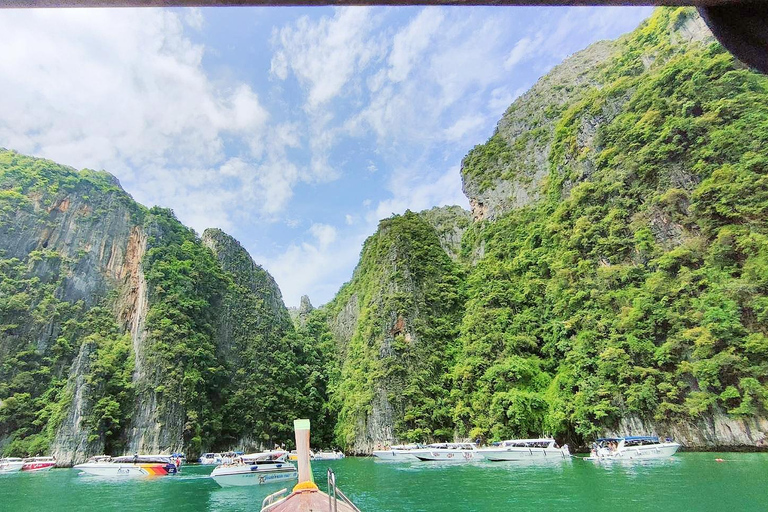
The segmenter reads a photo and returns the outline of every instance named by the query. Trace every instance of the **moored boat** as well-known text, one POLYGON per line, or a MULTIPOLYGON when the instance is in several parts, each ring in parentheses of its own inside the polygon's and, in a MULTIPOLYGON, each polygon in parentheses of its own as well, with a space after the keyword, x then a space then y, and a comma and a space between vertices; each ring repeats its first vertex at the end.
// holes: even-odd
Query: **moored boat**
POLYGON ((24 463, 23 459, 16 457, 9 457, 0 459, 0 474, 7 473, 11 473, 20 471, 24 463))
POLYGON ((178 468, 171 456, 155 455, 140 455, 113 457, 104 455, 92 457, 85 463, 75 465, 74 468, 90 475, 109 477, 142 477, 171 475, 178 473, 178 468))
POLYGON ((539 460, 566 460, 570 458, 570 452, 567 444, 561 448, 553 438, 539 438, 537 439, 516 439, 503 441, 496 446, 489 447, 478 449, 485 459, 491 461, 539 460))
POLYGON ((616 460, 637 460, 660 459, 670 457, 676 453, 681 445, 668 439, 661 442, 657 436, 626 436, 628 437, 604 438, 599 439, 593 444, 590 457, 585 458, 585 460, 605 461, 616 460))
POLYGON ((20 471, 34 472, 51 470, 56 464, 55 458, 48 456, 42 457, 31 457, 23 459, 23 465, 20 471))
POLYGON ((344 453, 340 451, 320 451, 316 452, 311 452, 311 460, 319 461, 330 460, 337 460, 345 458, 344 453))
POLYGON ((287 461, 288 452, 280 450, 243 455, 237 462, 217 466, 210 475, 221 487, 256 485, 280 481, 296 479, 298 475, 296 467, 287 461))
POLYGON ((375 457, 382 460, 397 461, 405 461, 409 460, 413 461, 418 459, 414 453, 414 450, 423 449, 420 445, 413 444, 411 445, 398 445, 392 446, 388 449, 374 450, 372 453, 375 457))
POLYGON ((431 445, 426 449, 418 450, 414 451, 414 455, 421 461, 463 462, 467 462, 481 460, 484 458, 477 448, 476 443, 448 443, 443 445, 431 445))
POLYGON ((221 453, 212 453, 210 452, 202 454, 198 460, 198 463, 202 465, 219 465, 225 462, 223 457, 221 453))

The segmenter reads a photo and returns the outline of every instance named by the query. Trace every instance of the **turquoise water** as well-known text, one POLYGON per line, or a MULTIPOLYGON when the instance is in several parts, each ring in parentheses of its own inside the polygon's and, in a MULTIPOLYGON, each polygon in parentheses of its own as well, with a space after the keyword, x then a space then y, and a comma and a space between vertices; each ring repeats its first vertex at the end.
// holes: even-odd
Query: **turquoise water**
MULTIPOLYGON (((330 466, 336 472, 339 487, 356 502, 363 512, 404 510, 431 512, 454 511, 611 511, 768 511, 768 454, 736 454, 684 453, 667 460, 638 463, 597 464, 576 459, 556 464, 484 463, 460 464, 420 463, 392 463, 359 458, 313 463, 316 480, 324 489, 326 468, 330 466)), ((78 476, 77 470, 57 469, 45 473, 0 475, 0 511, 62 510, 96 511, 258 511, 263 497, 285 486, 277 484, 240 488, 221 488, 208 477, 213 467, 186 466, 180 475, 141 480, 112 481, 90 476, 78 476)))

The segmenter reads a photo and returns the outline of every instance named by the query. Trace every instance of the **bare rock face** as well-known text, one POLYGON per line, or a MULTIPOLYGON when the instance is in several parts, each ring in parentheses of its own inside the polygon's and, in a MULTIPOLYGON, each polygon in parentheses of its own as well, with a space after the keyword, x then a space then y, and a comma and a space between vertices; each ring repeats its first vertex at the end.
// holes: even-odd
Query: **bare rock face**
POLYGON ((488 143, 474 148, 462 162, 463 191, 469 199, 474 220, 493 220, 508 210, 525 206, 539 198, 542 180, 549 172, 549 155, 557 122, 561 114, 576 98, 587 90, 600 85, 592 70, 610 58, 616 50, 616 43, 611 40, 597 43, 567 59, 543 77, 527 92, 515 101, 507 110, 497 126, 496 132, 488 143))
POLYGON ((288 310, 292 321, 297 328, 302 328, 306 326, 306 323, 311 312, 315 309, 312 305, 310 299, 307 295, 303 295, 300 300, 300 307, 289 307, 288 310))
POLYGON ((458 206, 446 206, 442 207, 436 207, 419 213, 434 228, 437 233, 441 246, 453 261, 457 261, 460 258, 462 237, 471 224, 472 217, 471 213, 458 206))
MULTIPOLYGON (((148 288, 148 254, 175 244, 181 248, 180 236, 201 250, 188 257, 207 262, 204 244, 211 249, 221 267, 213 271, 211 296, 197 297, 211 308, 219 308, 213 335, 208 324, 198 326, 201 335, 214 337, 216 364, 232 369, 272 350, 280 350, 282 337, 293 329, 275 280, 251 259, 237 241, 219 230, 207 230, 201 241, 175 219, 172 212, 148 210, 134 202, 115 178, 104 172, 82 171, 0 149, 0 279, 6 279, 10 308, 0 308, 0 401, 24 411, 23 405, 39 416, 50 418, 47 425, 30 425, 32 414, 3 415, 9 420, 0 421, 0 450, 22 454, 51 450, 61 465, 72 465, 100 453, 165 453, 184 449, 192 404, 169 398, 168 387, 178 390, 182 383, 171 381, 157 363, 162 359, 156 335, 148 331, 148 312, 161 300, 162 290, 148 288), (126 382, 108 384, 111 376, 124 373, 126 382), (49 404, 38 398, 48 392, 49 404)), ((228 433, 246 438, 247 432, 228 433)))
POLYGON ((143 319, 146 314, 146 286, 140 266, 147 241, 140 224, 144 210, 123 191, 115 178, 103 172, 78 171, 43 160, 32 159, 7 151, 0 151, 1 190, 13 185, 20 193, 15 196, 16 206, 0 218, 0 255, 6 260, 28 262, 28 274, 21 278, 32 278, 48 288, 30 290, 43 302, 30 304, 30 311, 41 308, 45 303, 58 304, 49 316, 15 315, 16 328, 0 333, 0 353, 10 358, 30 347, 40 356, 55 357, 54 375, 67 380, 59 400, 64 408, 63 419, 53 428, 51 449, 61 464, 73 464, 104 450, 104 439, 91 433, 85 421, 93 406, 88 376, 96 343, 84 341, 71 358, 60 354, 61 339, 79 343, 77 333, 72 331, 73 322, 82 320, 86 311, 97 305, 111 307, 118 327, 132 333, 137 366, 141 367, 140 349, 143 333, 143 319), (70 312, 64 315, 57 313, 63 309, 70 312))
MULTIPOLYGON (((238 241, 229 235, 218 229, 205 229, 202 238, 202 243, 212 250, 224 270, 230 273, 236 284, 241 289, 236 293, 253 295, 259 305, 258 320, 252 327, 259 331, 269 332, 278 338, 291 327, 292 321, 283 301, 281 292, 273 277, 264 269, 256 263, 238 241)), ((231 301, 225 299, 221 309, 220 321, 217 327, 217 346, 226 353, 229 353, 237 342, 237 338, 245 333, 238 333, 238 325, 243 322, 242 313, 227 305, 237 299, 233 296, 231 301)), ((251 314, 258 313, 252 310, 251 314)))
POLYGON ((219 229, 205 229, 201 241, 213 251, 225 271, 230 272, 235 278, 238 285, 255 294, 265 303, 267 308, 280 316, 282 322, 290 321, 283 301, 281 292, 273 277, 259 265, 255 263, 248 253, 237 240, 219 229))
POLYGON ((71 375, 66 387, 65 393, 71 397, 71 403, 66 417, 57 431, 51 450, 51 455, 55 457, 59 465, 71 465, 84 461, 88 455, 103 453, 104 444, 103 439, 89 440, 89 432, 81 427, 93 405, 89 395, 89 388, 86 377, 90 370, 90 359, 96 348, 93 343, 84 343, 81 347, 79 355, 72 366, 71 375))
POLYGON ((721 413, 704 416, 698 422, 683 422, 665 423, 644 421, 636 416, 626 416, 622 418, 616 431, 607 431, 605 436, 634 435, 657 435, 664 438, 669 437, 680 443, 685 448, 691 450, 710 451, 736 449, 764 449, 768 432, 768 419, 760 417, 737 418, 721 413))
MULTIPOLYGON (((602 72, 605 66, 625 51, 624 38, 613 41, 601 41, 573 55, 554 68, 509 107, 499 122, 495 133, 486 144, 476 146, 462 161, 463 190, 470 202, 473 220, 492 220, 513 209, 525 207, 541 197, 544 178, 548 176, 552 165, 552 145, 557 127, 567 114, 570 107, 585 99, 589 93, 611 84, 602 72)), ((624 103, 629 98, 629 94, 614 98, 599 109, 580 119, 576 139, 577 147, 570 150, 574 155, 595 147, 595 136, 600 126, 609 122, 620 113, 624 103)), ((674 42, 710 42, 715 40, 700 16, 685 17, 682 24, 674 28, 670 38, 674 42)), ((588 179, 595 164, 589 157, 574 162, 580 170, 580 180, 588 179)), ((656 61, 656 56, 643 54, 643 63, 647 69, 656 61)), ((563 190, 566 195, 574 183, 566 183, 563 190)))

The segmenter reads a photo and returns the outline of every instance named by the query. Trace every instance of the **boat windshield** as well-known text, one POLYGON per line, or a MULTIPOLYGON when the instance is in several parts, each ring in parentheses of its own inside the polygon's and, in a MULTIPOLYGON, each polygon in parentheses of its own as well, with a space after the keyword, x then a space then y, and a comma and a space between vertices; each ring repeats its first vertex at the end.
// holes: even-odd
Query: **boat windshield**
POLYGON ((656 437, 643 437, 637 436, 639 437, 629 437, 625 438, 625 446, 638 446, 659 444, 659 439, 656 437))
POLYGON ((513 440, 505 441, 503 444, 504 447, 533 448, 549 448, 550 446, 554 448, 559 448, 556 442, 552 439, 522 439, 520 440, 513 440))

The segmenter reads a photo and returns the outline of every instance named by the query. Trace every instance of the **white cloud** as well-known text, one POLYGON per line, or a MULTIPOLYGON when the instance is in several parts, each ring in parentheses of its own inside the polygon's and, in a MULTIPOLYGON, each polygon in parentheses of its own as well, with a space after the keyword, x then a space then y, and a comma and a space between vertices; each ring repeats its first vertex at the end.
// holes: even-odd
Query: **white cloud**
POLYGON ((256 255, 254 259, 262 264, 279 283, 286 305, 298 306, 301 296, 307 294, 318 305, 327 301, 337 292, 341 284, 349 279, 351 270, 357 262, 363 240, 369 233, 348 233, 338 238, 336 233, 329 237, 332 227, 327 225, 320 225, 309 230, 313 240, 290 244, 284 251, 276 255, 256 255))
POLYGON ((317 223, 312 225, 309 231, 315 239, 320 249, 325 249, 336 240, 337 234, 337 229, 330 225, 317 223))
POLYGON ((187 25, 194 29, 198 30, 202 30, 204 25, 204 18, 201 9, 196 7, 195 7, 185 9, 184 14, 184 20, 187 25))
POLYGON ((518 41, 510 52, 504 63, 505 68, 510 69, 523 60, 530 52, 532 48, 532 40, 528 37, 524 37, 518 41))
POLYGON ((488 119, 486 116, 473 114, 468 114, 456 120, 454 124, 444 130, 445 139, 449 141, 458 141, 464 139, 469 133, 476 133, 477 130, 488 123, 493 121, 488 119))
POLYGON ((356 221, 356 217, 352 215, 348 214, 346 214, 345 217, 345 221, 347 225, 353 225, 356 221))
POLYGON ((202 27, 201 13, 187 10, 183 16, 165 10, 74 10, 4 11, 0 17, 0 31, 3 35, 3 57, 0 61, 0 145, 79 167, 103 168, 117 174, 138 200, 150 204, 165 204, 173 196, 176 213, 199 230, 215 222, 222 226, 230 224, 228 212, 238 198, 219 184, 218 173, 234 180, 248 176, 245 160, 226 158, 226 138, 242 141, 248 148, 262 147, 269 116, 256 93, 247 84, 230 81, 212 81, 201 66, 205 47, 192 43, 184 33, 184 25, 202 27))
POLYGON ((392 82, 400 82, 407 78, 412 68, 430 46, 433 36, 439 29, 444 17, 442 12, 439 8, 429 7, 424 9, 411 21, 407 27, 395 35, 393 39, 392 48, 388 60, 389 65, 388 76, 392 82))
POLYGON ((300 82, 309 89, 307 108, 314 109, 335 98, 360 69, 364 68, 377 51, 377 45, 368 38, 373 25, 368 8, 349 7, 337 9, 333 17, 324 17, 315 22, 306 17, 301 18, 293 25, 284 27, 274 34, 274 40, 278 47, 276 54, 272 61, 272 70, 276 77, 286 80, 289 68, 300 82))

